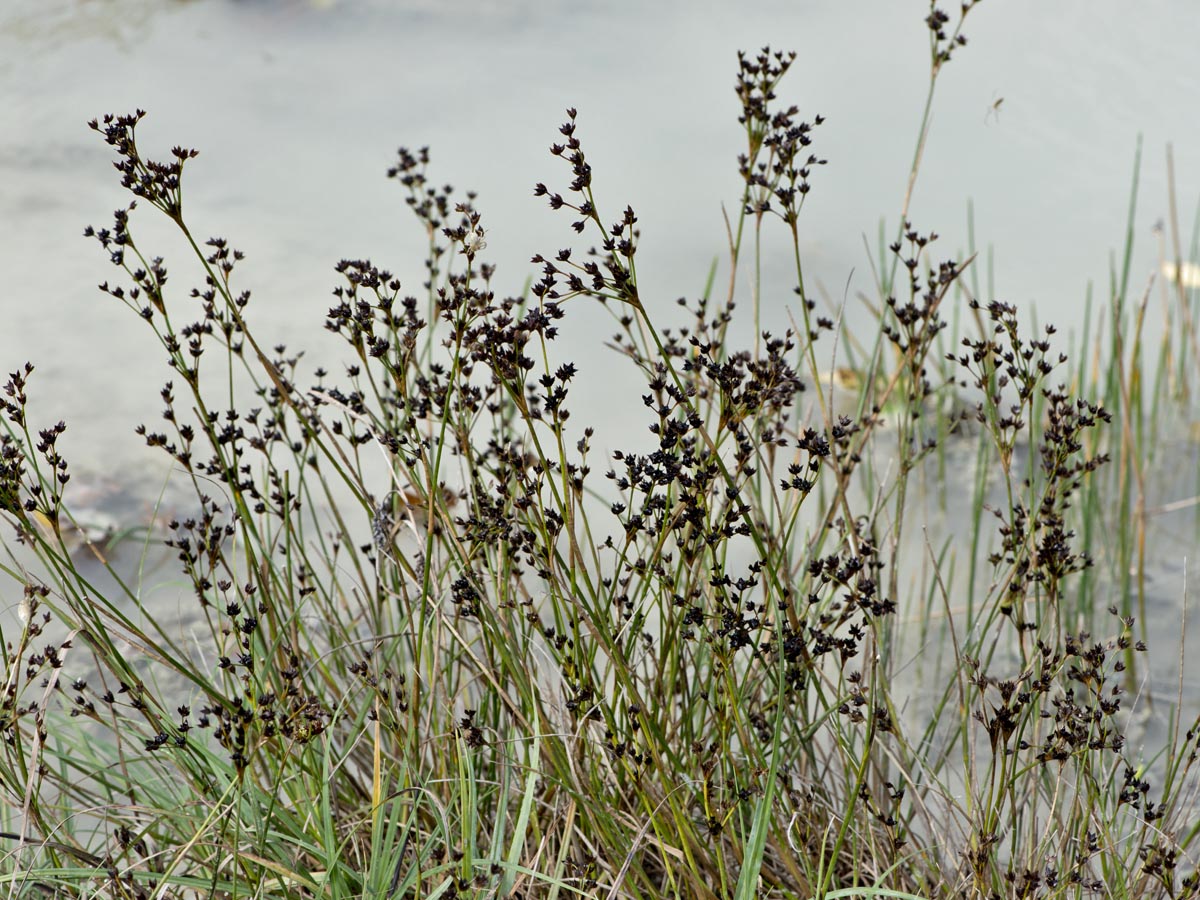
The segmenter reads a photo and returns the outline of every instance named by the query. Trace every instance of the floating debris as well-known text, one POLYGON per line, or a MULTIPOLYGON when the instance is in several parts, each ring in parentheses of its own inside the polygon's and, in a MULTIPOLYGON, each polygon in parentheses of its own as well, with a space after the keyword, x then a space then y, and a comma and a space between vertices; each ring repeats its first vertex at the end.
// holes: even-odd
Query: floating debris
MULTIPOLYGON (((58 523, 57 532, 67 553, 73 557, 84 549, 89 548, 98 555, 116 538, 119 530, 118 520, 112 515, 101 510, 89 509, 82 510, 72 518, 62 518, 58 523)), ((56 541, 56 532, 55 523, 41 511, 34 511, 29 515, 46 541, 56 541)))
POLYGON ((1162 275, 1172 284, 1178 283, 1183 287, 1189 289, 1200 288, 1200 265, 1192 262, 1185 262, 1178 266, 1173 262, 1164 261, 1161 266, 1162 275))

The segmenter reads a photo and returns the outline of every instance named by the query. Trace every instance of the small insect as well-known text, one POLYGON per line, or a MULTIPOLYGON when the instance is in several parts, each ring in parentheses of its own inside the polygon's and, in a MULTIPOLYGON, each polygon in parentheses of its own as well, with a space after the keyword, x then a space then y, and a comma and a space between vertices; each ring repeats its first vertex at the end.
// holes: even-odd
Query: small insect
POLYGON ((999 122, 1000 109, 1004 102, 1004 97, 998 96, 994 92, 992 101, 989 105, 987 113, 985 115, 985 124, 994 117, 997 123, 999 122))

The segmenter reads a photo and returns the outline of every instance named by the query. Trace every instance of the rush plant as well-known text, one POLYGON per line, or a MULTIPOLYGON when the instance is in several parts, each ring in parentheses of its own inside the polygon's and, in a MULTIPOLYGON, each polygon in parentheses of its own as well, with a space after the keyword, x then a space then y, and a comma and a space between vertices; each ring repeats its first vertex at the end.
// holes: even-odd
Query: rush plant
MULTIPOLYGON (((136 571, 100 587, 71 545, 71 472, 56 446, 65 425, 34 425, 29 364, 8 377, 0 442, 0 516, 8 530, 8 590, 19 594, 19 622, 5 638, 0 740, 4 851, 0 879, 11 897, 383 898, 450 897, 746 898, 1192 896, 1196 893, 1194 775, 1198 730, 1171 713, 1169 740, 1156 756, 1131 749, 1130 693, 1143 643, 1128 587, 1093 565, 1102 544, 1094 529, 1128 497, 1104 469, 1144 472, 1143 445, 1130 439, 1147 405, 1131 392, 1130 346, 1114 346, 1115 389, 1075 377, 1052 326, 1030 332, 1012 307, 970 288, 975 253, 939 252, 938 236, 907 221, 938 77, 965 40, 966 1, 955 19, 930 6, 930 87, 896 234, 876 271, 873 330, 852 332, 806 280, 800 251, 805 199, 827 163, 816 150, 823 121, 777 99, 795 55, 766 50, 738 56, 742 194, 729 224, 728 287, 668 305, 639 286, 639 219, 631 205, 607 205, 585 148, 584 118, 571 108, 551 149, 560 173, 533 191, 567 219, 577 246, 534 253, 535 279, 521 295, 499 292, 476 199, 435 185, 429 151, 401 149, 389 171, 429 242, 418 289, 372 260, 341 260, 325 327, 339 339, 344 365, 327 372, 256 332, 243 255, 227 238, 202 238, 185 214, 183 179, 198 153, 177 146, 160 162, 138 140, 143 111, 93 121, 131 198, 106 227, 86 229, 118 273, 100 289, 142 319, 169 366, 161 420, 137 432, 172 461, 172 514, 146 532, 145 555, 168 554, 181 572, 191 610, 182 624, 148 608, 136 571), (588 371, 562 337, 581 304, 602 304, 612 317, 611 353, 639 379, 636 392, 612 400, 643 428, 599 440, 575 400, 588 371), (736 345, 740 274, 757 263, 768 229, 783 229, 795 260, 791 321, 772 331, 753 291, 751 346, 736 345), (182 280, 140 238, 141 215, 166 216, 192 249, 182 280), (936 483, 951 483, 966 539, 937 531, 936 483)), ((1114 294, 1114 328, 1129 308, 1114 294)))

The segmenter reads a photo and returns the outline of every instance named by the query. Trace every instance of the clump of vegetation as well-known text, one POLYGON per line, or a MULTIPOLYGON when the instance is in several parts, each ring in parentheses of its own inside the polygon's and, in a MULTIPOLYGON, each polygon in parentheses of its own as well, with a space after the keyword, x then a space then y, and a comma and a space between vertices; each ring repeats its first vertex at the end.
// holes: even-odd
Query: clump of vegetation
MULTIPOLYGON (((342 260, 326 327, 346 342, 344 369, 306 373, 299 354, 258 340, 238 277, 244 257, 226 238, 197 239, 184 215, 182 174, 197 152, 177 147, 160 163, 138 146, 141 112, 94 121, 133 200, 104 229, 87 229, 122 275, 101 289, 146 321, 171 366, 161 423, 137 431, 169 457, 193 498, 162 535, 192 591, 195 617, 186 640, 169 621, 139 619, 137 586, 98 592, 69 549, 70 470, 55 448, 64 427, 30 424, 28 365, 8 378, 0 452, 0 514, 17 539, 5 570, 23 589, 20 630, 7 639, 0 715, 6 882, 12 896, 279 898, 531 897, 679 898, 1194 896, 1197 887, 1190 783, 1200 731, 1173 718, 1169 743, 1153 761, 1129 750, 1129 693, 1139 649, 1136 584, 1095 575, 1096 523, 1136 508, 1115 564, 1129 569, 1145 507, 1131 501, 1144 468, 1145 385, 1137 376, 1138 343, 1126 344, 1124 286, 1112 299, 1114 381, 1094 387, 1067 369, 1050 326, 1029 338, 1014 309, 966 285, 974 256, 937 255, 936 236, 904 221, 877 276, 876 333, 850 335, 805 284, 799 246, 804 201, 819 173, 818 125, 776 98, 794 56, 768 50, 739 57, 744 192, 730 230, 729 291, 680 301, 677 323, 638 288, 638 218, 632 207, 605 213, 574 109, 550 152, 566 166, 565 187, 535 186, 586 246, 535 254, 539 278, 522 296, 497 294, 481 211, 428 179, 429 152, 402 150, 390 171, 430 241, 423 289, 407 294, 396 275, 368 260, 342 260), (590 374, 555 339, 574 306, 599 302, 613 314, 615 352, 644 382, 635 399, 649 435, 605 457, 573 412, 573 385, 590 374), (776 226, 791 235, 797 299, 792 328, 759 332, 744 350, 730 338, 742 255, 776 226), (969 571, 955 573, 954 547, 911 538, 921 484, 948 477, 969 488, 969 571), (139 205, 166 215, 191 245, 202 277, 183 298, 168 287, 167 265, 135 237, 139 205), (937 675, 914 685, 900 670, 935 645, 947 648, 937 675), (946 308, 960 302, 976 332, 948 338, 946 308), (1101 480, 1115 454, 1120 481, 1101 480), (947 459, 974 460, 947 477, 947 459)), ((930 8, 930 98, 974 2, 956 20, 930 8)), ((1190 376, 1151 387, 1166 402, 1190 376)), ((927 102, 909 192, 929 126, 927 102)))

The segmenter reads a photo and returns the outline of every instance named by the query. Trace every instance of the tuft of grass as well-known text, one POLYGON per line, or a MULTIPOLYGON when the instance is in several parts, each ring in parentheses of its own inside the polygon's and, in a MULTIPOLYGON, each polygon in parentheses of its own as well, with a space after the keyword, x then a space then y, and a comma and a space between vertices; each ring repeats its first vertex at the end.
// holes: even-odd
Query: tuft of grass
POLYGON ((1140 705, 1150 467, 1166 411, 1186 408, 1196 370, 1194 288, 1185 288, 1176 214, 1172 213, 1175 283, 1156 368, 1147 363, 1145 301, 1128 296, 1132 230, 1105 304, 1093 305, 1075 364, 1059 351, 1054 326, 1028 327, 1013 307, 980 292, 973 232, 966 254, 936 256, 937 236, 908 222, 939 76, 960 47, 971 1, 953 18, 930 5, 930 80, 897 229, 874 263, 873 331, 853 333, 806 288, 799 240, 804 202, 825 161, 813 149, 822 121, 777 100, 795 55, 766 50, 738 56, 743 193, 728 223, 728 273, 672 312, 639 290, 637 213, 603 206, 576 110, 569 110, 551 154, 565 167, 564 187, 534 187, 585 245, 532 256, 538 275, 520 295, 497 293, 480 209, 431 178, 429 152, 401 149, 389 171, 429 241, 423 283, 414 291, 372 260, 342 260, 326 324, 347 358, 340 371, 307 370, 301 355, 255 333, 241 254, 226 238, 199 239, 184 214, 182 177, 197 153, 179 146, 157 161, 137 143, 142 112, 92 121, 133 200, 104 228, 87 228, 119 273, 100 289, 141 318, 169 362, 162 421, 137 433, 172 459, 178 511, 146 536, 142 573, 157 541, 178 567, 191 608, 182 624, 147 617, 143 586, 73 524, 69 466, 55 448, 65 426, 31 423, 30 364, 11 374, 1 398, 0 515, 14 534, 2 569, 21 594, 19 625, 5 641, 0 733, 4 886, 9 896, 272 898, 538 897, 713 898, 1190 897, 1196 893, 1194 768, 1200 729, 1185 725, 1181 687, 1162 749, 1142 754, 1130 704, 1140 705), (582 369, 559 340, 561 324, 582 303, 599 303, 611 314, 614 360, 641 376, 637 397, 615 399, 649 430, 605 436, 621 449, 599 454, 594 430, 572 413, 582 369), (771 228, 791 239, 796 303, 779 331, 760 307, 759 262, 771 228), (144 207, 170 220, 192 249, 187 289, 137 233, 144 207), (732 341, 743 269, 751 269, 753 346, 732 341))

